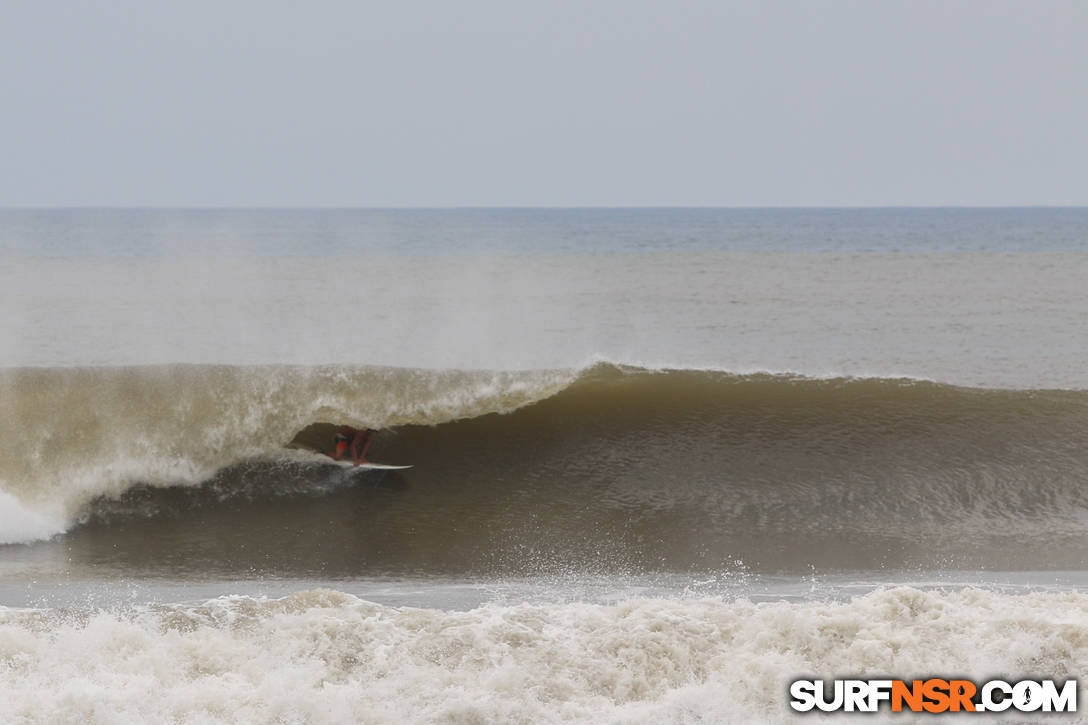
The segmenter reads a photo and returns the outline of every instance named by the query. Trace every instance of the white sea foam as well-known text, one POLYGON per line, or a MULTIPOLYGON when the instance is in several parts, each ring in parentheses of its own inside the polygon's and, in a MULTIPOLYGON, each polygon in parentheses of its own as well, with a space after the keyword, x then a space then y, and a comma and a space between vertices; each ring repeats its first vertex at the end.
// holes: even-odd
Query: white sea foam
POLYGON ((875 592, 846 602, 754 603, 743 600, 639 599, 616 604, 490 605, 464 612, 385 607, 330 590, 305 591, 276 601, 232 596, 197 605, 151 606, 125 612, 0 609, 0 717, 4 722, 187 723, 254 722, 268 723, 715 722, 778 722, 792 719, 787 703, 788 682, 798 677, 958 675, 973 678, 1074 677, 1088 666, 1088 594, 1010 595, 972 589, 941 593, 903 587, 875 592))
POLYGON ((67 523, 63 518, 53 517, 31 509, 3 490, 3 481, 0 479, 0 544, 26 543, 37 540, 47 539, 65 530, 67 523))

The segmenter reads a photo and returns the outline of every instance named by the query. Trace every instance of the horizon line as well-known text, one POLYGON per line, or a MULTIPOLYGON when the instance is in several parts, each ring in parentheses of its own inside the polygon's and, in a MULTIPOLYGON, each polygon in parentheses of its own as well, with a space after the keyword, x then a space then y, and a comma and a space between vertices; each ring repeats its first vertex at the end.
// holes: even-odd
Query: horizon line
POLYGON ((723 210, 749 211, 766 210, 943 210, 1058 209, 1088 209, 1088 204, 903 204, 860 205, 592 205, 392 205, 386 206, 368 205, 102 205, 0 205, 0 211, 452 211, 523 210, 527 211, 566 210, 723 210))

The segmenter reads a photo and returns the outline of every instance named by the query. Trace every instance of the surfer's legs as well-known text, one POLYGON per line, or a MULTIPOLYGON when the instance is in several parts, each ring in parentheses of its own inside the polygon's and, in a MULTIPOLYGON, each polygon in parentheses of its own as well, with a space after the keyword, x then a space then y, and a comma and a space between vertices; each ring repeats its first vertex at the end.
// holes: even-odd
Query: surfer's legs
POLYGON ((372 442, 373 436, 373 430, 367 429, 364 431, 358 431, 353 438, 351 447, 354 462, 358 464, 367 462, 365 455, 372 442))

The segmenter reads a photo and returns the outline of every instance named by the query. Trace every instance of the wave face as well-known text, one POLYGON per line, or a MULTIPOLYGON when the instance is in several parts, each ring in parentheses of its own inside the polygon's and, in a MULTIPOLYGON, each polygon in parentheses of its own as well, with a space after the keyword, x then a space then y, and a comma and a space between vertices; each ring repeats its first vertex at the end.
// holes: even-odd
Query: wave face
MULTIPOLYGON (((1065 680, 1088 668, 1087 595, 1070 593, 1012 596, 977 590, 940 593, 899 586, 844 602, 754 603, 742 600, 635 599, 618 604, 491 605, 467 611, 383 607, 333 590, 308 590, 277 600, 230 597, 193 605, 152 605, 130 611, 75 614, 61 610, 0 610, 0 637, 8 663, 0 683, 0 716, 6 722, 276 722, 293 723, 574 722, 685 723, 806 722, 787 709, 788 683, 807 673, 927 675, 944 672, 975 679, 1039 677, 1065 680)), ((867 721, 902 722, 902 715, 885 709, 867 721)), ((1084 713, 1059 718, 1063 722, 1085 722, 1084 713)))
POLYGON ((824 379, 698 370, 657 370, 602 364, 584 370, 511 373, 407 370, 394 368, 173 366, 138 368, 8 370, 0 375, 0 391, 10 414, 0 425, 5 456, 0 462, 0 534, 7 542, 45 537, 84 522, 65 537, 71 557, 131 570, 197 567, 204 573, 272 572, 342 576, 383 572, 491 572, 691 570, 737 568, 761 571, 874 568, 1080 568, 1088 542, 1088 514, 1083 503, 1088 477, 1088 392, 969 389, 908 379, 824 379), (369 454, 376 460, 415 465, 404 473, 356 473, 296 459, 284 447, 326 447, 337 424, 383 427, 369 454))

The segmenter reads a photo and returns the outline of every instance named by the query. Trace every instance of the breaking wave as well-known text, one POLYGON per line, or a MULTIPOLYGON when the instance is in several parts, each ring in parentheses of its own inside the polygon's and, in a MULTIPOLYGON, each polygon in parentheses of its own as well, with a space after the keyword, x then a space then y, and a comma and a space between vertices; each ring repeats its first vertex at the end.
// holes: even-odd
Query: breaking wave
MULTIPOLYGON (((600 363, 581 370, 511 372, 441 371, 364 367, 259 367, 181 366, 75 369, 16 369, 0 372, 0 397, 7 413, 0 425, 0 542, 44 539, 81 522, 106 528, 120 518, 184 517, 234 496, 266 503, 241 510, 229 525, 257 529, 269 506, 288 507, 275 515, 291 516, 292 496, 348 496, 357 480, 337 469, 292 458, 291 447, 326 447, 336 426, 347 423, 382 429, 369 455, 376 460, 414 465, 400 480, 402 491, 380 526, 394 544, 370 561, 382 566, 449 570, 510 567, 514 551, 531 549, 536 560, 599 564, 639 568, 692 569, 740 560, 760 569, 872 566, 1080 566, 1088 532, 1088 391, 975 389, 909 379, 829 379, 702 370, 659 370, 600 363)), ((322 560, 335 569, 336 556, 323 552, 322 560)))

